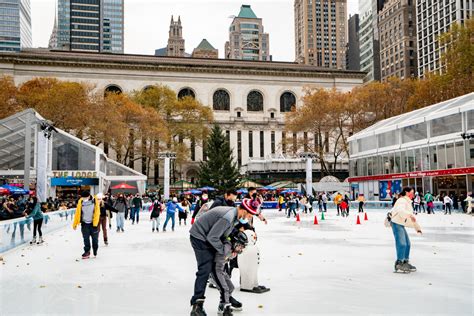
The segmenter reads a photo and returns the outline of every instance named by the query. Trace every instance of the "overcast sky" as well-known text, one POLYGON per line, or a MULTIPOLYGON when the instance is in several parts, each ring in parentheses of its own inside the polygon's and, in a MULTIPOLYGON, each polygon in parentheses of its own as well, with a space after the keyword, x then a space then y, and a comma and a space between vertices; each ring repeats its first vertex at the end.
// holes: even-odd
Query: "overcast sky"
MULTIPOLYGON (((241 4, 250 4, 258 17, 262 18, 265 31, 270 34, 270 51, 275 61, 294 61, 294 35, 293 0, 214 0, 210 1, 200 0, 125 0, 125 53, 142 54, 154 54, 155 49, 165 47, 167 43, 169 26, 171 15, 181 16, 186 52, 191 53, 203 38, 207 39, 213 46, 219 50, 219 56, 223 58, 225 41, 228 40, 228 29, 230 25, 232 15, 238 15, 241 4)), ((33 47, 47 47, 54 21, 56 0, 32 0, 33 47)), ((347 0, 350 14, 357 13, 359 0, 347 0)))

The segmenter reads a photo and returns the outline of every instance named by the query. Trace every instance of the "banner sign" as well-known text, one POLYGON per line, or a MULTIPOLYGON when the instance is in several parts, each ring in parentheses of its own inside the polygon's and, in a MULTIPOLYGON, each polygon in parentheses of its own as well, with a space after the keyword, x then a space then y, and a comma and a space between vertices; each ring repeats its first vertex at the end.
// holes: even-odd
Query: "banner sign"
POLYGON ((51 186, 78 186, 89 185, 93 186, 95 185, 99 185, 99 179, 97 178, 83 178, 65 177, 67 178, 61 177, 63 178, 51 178, 51 186))
POLYGON ((74 178, 98 178, 97 172, 95 171, 53 171, 52 174, 53 174, 53 178, 69 178, 67 177, 74 178))
POLYGON ((400 180, 395 180, 391 181, 380 181, 379 184, 379 199, 382 200, 391 200, 394 194, 399 193, 401 192, 402 188, 402 181, 400 180))
POLYGON ((474 174, 474 167, 468 167, 466 168, 459 168, 439 170, 427 171, 421 171, 402 173, 395 174, 377 175, 373 176, 353 177, 349 178, 348 181, 351 182, 373 181, 380 180, 391 180, 409 178, 433 177, 437 176, 458 175, 470 174, 474 174))

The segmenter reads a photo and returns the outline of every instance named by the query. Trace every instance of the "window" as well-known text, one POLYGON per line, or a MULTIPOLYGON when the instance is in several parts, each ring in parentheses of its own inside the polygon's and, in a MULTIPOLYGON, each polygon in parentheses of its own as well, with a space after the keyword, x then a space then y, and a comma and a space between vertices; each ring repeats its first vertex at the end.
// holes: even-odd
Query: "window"
POLYGON ((240 167, 242 164, 242 133, 241 131, 237 131, 237 154, 238 166, 240 167))
POLYGON ((427 136, 426 123, 422 122, 424 123, 421 123, 405 127, 402 130, 402 135, 403 143, 405 143, 420 140, 427 138, 427 136))
POLYGON ((191 139, 191 144, 190 148, 191 154, 191 161, 195 161, 196 157, 195 156, 195 152, 196 144, 195 139, 193 136, 191 139))
POLYGON ((119 86, 115 85, 110 85, 106 87, 104 93, 105 95, 110 94, 121 94, 123 92, 121 88, 119 86))
POLYGON ((455 153, 454 144, 452 143, 447 143, 446 146, 446 157, 447 169, 451 169, 455 167, 455 153))
POLYGON ((230 109, 230 97, 228 92, 224 90, 221 89, 214 92, 213 97, 213 109, 216 110, 225 111, 229 111, 230 109))
POLYGON ((182 99, 186 97, 192 97, 193 99, 195 98, 195 94, 193 90, 189 88, 184 88, 180 90, 178 94, 178 99, 182 99))
POLYGON ((253 131, 249 131, 248 138, 249 136, 249 157, 253 157, 253 131))
POLYGON ((266 156, 264 154, 264 131, 260 131, 260 157, 264 158, 262 157, 266 156))
POLYGON ((263 95, 258 91, 252 91, 248 94, 247 99, 247 111, 263 111, 263 95))
POLYGON ((471 110, 467 112, 467 124, 468 128, 466 129, 474 129, 474 110, 471 110))
POLYGON ((432 120, 431 123, 431 137, 435 137, 438 136, 457 132, 461 132, 462 128, 462 118, 460 113, 450 115, 432 120))
POLYGON ((466 166, 465 161, 466 156, 463 142, 456 142, 455 145, 455 151, 456 163, 455 167, 457 168, 461 168, 466 166))
POLYGON ((271 133, 271 154, 275 154, 276 152, 276 148, 275 133, 273 130, 271 133))
POLYGON ((286 92, 282 94, 280 98, 280 112, 290 112, 296 105, 296 98, 294 94, 290 92, 286 92))
POLYGON ((438 156, 437 155, 438 161, 438 169, 445 169, 447 168, 446 159, 446 152, 445 145, 443 144, 437 146, 437 150, 438 156))
POLYGON ((377 135, 378 143, 378 145, 380 148, 399 144, 399 134, 398 130, 394 130, 377 135))

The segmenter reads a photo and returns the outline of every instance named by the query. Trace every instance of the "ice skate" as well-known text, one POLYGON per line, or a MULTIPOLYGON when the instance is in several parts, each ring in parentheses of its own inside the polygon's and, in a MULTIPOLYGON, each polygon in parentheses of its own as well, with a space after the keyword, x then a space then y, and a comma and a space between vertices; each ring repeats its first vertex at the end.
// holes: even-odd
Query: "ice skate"
POLYGON ((232 310, 231 308, 231 304, 228 304, 220 303, 218 309, 218 313, 216 313, 220 316, 233 316, 232 310))
POLYGON ((34 238, 30 241, 30 245, 36 244, 36 237, 32 237, 34 238))
POLYGON ((82 254, 82 259, 89 259, 90 257, 90 252, 86 252, 82 254))
POLYGON ((411 272, 415 272, 417 271, 416 267, 410 264, 408 260, 406 260, 402 263, 405 264, 407 266, 410 271, 411 272))
POLYGON ((38 245, 43 243, 44 241, 42 237, 40 235, 38 242, 37 243, 38 245))
POLYGON ((94 257, 98 257, 97 256, 98 249, 94 249, 93 252, 94 257))
POLYGON ((156 229, 152 228, 152 232, 155 232, 155 230, 156 229))
POLYGON ((410 269, 409 268, 404 262, 396 260, 398 261, 395 262, 394 273, 410 273, 410 269))
POLYGON ((243 307, 242 309, 242 303, 238 301, 234 298, 231 295, 230 299, 231 307, 232 310, 237 311, 242 311, 243 307))
POLYGON ((207 316, 203 306, 204 302, 204 299, 198 299, 194 305, 192 305, 192 310, 190 314, 190 316, 207 316))

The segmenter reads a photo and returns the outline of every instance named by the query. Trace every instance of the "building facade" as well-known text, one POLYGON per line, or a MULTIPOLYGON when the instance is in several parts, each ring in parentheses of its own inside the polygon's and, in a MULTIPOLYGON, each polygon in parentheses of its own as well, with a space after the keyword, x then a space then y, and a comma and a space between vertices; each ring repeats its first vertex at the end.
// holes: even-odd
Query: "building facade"
POLYGON ((258 18, 249 5, 242 5, 238 16, 234 18, 229 30, 229 41, 226 42, 225 47, 225 58, 228 59, 254 60, 267 61, 271 61, 271 58, 269 46, 269 34, 264 32, 264 29, 261 18, 258 18))
POLYGON ((417 77, 416 21, 415 6, 414 0, 387 0, 379 14, 380 53, 381 73, 381 80, 386 81, 389 77, 410 78, 417 77))
POLYGON ((123 0, 58 0, 57 21, 52 33, 49 47, 53 49, 90 52, 100 52, 123 53, 124 41, 124 13, 123 0))
POLYGON ((218 50, 213 47, 206 39, 203 39, 197 47, 193 50, 192 57, 195 58, 206 58, 217 59, 218 57, 218 50))
MULTIPOLYGON (((300 106, 307 87, 334 88, 343 91, 349 91, 353 88, 362 84, 364 74, 356 71, 328 70, 317 69, 313 66, 286 62, 253 62, 237 60, 214 59, 174 58, 147 56, 100 54, 85 54, 34 49, 15 54, 0 54, 0 74, 11 75, 17 84, 45 74, 63 80, 93 83, 100 90, 129 92, 135 90, 140 90, 155 84, 162 84, 171 88, 179 95, 186 92, 213 109, 214 119, 228 135, 235 159, 242 167, 248 164, 251 158, 255 159, 278 155, 285 151, 279 144, 284 137, 284 121, 285 113, 291 110, 292 106, 300 106)), ((182 179, 192 180, 196 177, 198 164, 203 158, 202 144, 185 141, 191 150, 190 161, 181 168, 182 179)), ((136 161, 135 168, 141 172, 141 161, 136 161)), ((148 175, 151 182, 154 176, 151 170, 148 175)), ((164 175, 160 169, 159 174, 164 175)))
POLYGON ((379 41, 378 18, 378 12, 383 6, 385 0, 359 0, 359 8, 360 28, 359 35, 360 57, 360 70, 367 73, 365 80, 367 82, 375 80, 380 80, 380 50, 379 41))
POLYGON ((0 0, 0 51, 19 51, 24 48, 32 47, 32 37, 31 14, 30 0, 0 0))
POLYGON ((342 69, 346 69, 346 55, 347 33, 346 20, 347 22, 347 0, 295 0, 294 6, 295 24, 295 60, 299 63, 314 65, 320 67, 342 69))
POLYGON ((356 14, 349 17, 348 24, 348 40, 346 58, 346 68, 349 70, 360 70, 360 58, 359 35, 359 16, 360 15, 356 14))
POLYGON ((185 41, 183 37, 181 20, 179 16, 177 21, 174 20, 172 15, 170 25, 168 42, 167 49, 167 56, 184 57, 185 55, 185 41))
POLYGON ((441 34, 448 31, 450 27, 453 23, 458 23, 462 24, 467 19, 473 15, 474 9, 474 3, 470 0, 447 0, 439 1, 417 0, 416 3, 417 38, 418 60, 418 73, 420 77, 424 77, 427 73, 441 70, 441 55, 444 51, 444 47, 440 47, 436 38, 441 34))
POLYGON ((458 195, 472 192, 474 177, 474 92, 466 95, 394 117, 381 121, 349 138, 350 154, 350 179, 352 191, 355 197, 360 194, 371 200, 389 200, 405 186, 411 186, 420 192, 430 192, 436 194, 454 194, 458 195))

